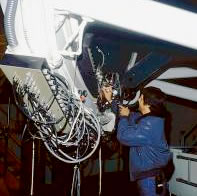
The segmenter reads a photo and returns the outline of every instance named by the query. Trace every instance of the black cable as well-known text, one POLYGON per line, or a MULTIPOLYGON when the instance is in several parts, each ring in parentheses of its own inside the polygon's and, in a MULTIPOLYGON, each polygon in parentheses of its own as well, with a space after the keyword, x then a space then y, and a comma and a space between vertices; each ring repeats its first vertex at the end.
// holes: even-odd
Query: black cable
MULTIPOLYGON (((18 107, 23 113, 24 115, 35 123, 40 124, 44 124, 48 125, 57 124, 61 122, 64 118, 64 116, 60 117, 58 120, 54 121, 43 122, 38 120, 32 119, 32 115, 31 117, 30 114, 27 113, 19 103, 16 97, 17 93, 16 93, 14 88, 13 89, 12 87, 13 91, 15 102, 18 107)), ((36 111, 36 112, 40 112, 38 111, 40 110, 36 111)), ((13 88, 14 86, 14 85, 12 86, 13 88)))

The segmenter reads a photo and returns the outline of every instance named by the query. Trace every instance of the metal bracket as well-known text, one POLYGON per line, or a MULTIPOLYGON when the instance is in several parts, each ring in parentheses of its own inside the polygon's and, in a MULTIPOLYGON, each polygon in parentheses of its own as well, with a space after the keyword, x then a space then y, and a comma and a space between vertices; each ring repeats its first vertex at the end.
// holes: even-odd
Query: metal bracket
POLYGON ((69 26, 69 30, 66 32, 65 30, 64 32, 66 35, 65 36, 67 39, 62 51, 60 53, 62 56, 67 57, 74 58, 77 56, 81 55, 82 51, 82 46, 84 31, 86 26, 88 22, 93 22, 93 20, 89 18, 76 16, 69 13, 69 12, 62 10, 56 10, 57 14, 58 15, 56 16, 61 15, 61 19, 60 23, 61 23, 58 28, 58 30, 65 24, 62 24, 67 22, 67 29, 69 26), (66 16, 64 17, 62 21, 62 15, 66 16))

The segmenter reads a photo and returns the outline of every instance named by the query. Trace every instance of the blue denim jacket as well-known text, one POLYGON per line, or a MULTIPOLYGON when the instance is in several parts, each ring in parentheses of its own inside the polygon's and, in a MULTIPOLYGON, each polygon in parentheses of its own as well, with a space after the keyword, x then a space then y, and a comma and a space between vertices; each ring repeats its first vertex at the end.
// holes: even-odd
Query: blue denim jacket
POLYGON ((118 127, 117 138, 122 144, 130 147, 129 157, 130 165, 129 163, 130 171, 130 177, 131 181, 137 180, 140 173, 142 173, 153 170, 162 168, 166 165, 171 157, 171 153, 170 152, 165 138, 164 129, 164 119, 159 117, 153 116, 147 116, 143 118, 136 124, 136 120, 142 114, 133 112, 129 118, 121 118, 119 122, 118 127))

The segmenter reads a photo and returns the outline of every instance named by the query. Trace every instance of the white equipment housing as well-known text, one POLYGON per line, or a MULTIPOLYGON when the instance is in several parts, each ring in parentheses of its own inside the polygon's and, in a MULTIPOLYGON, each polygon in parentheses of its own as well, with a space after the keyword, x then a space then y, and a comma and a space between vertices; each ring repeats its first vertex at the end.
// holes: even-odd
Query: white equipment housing
MULTIPOLYGON (((85 0, 81 1, 73 0, 60 0, 56 1, 52 0, 0 0, 3 11, 8 22, 5 26, 5 30, 10 37, 7 37, 9 44, 6 51, 7 55, 23 56, 25 57, 38 58, 46 60, 47 67, 43 70, 41 64, 39 69, 25 68, 9 68, 5 65, 0 66, 3 71, 13 85, 15 81, 18 89, 23 90, 24 85, 28 86, 27 84, 31 79, 32 81, 29 85, 35 84, 30 91, 24 91, 27 97, 23 99, 28 104, 29 93, 33 91, 36 95, 38 89, 40 89, 40 97, 33 108, 29 109, 29 114, 34 114, 42 100, 48 103, 52 95, 54 95, 51 81, 54 79, 55 75, 65 80, 66 85, 64 86, 62 81, 57 79, 61 89, 67 88, 66 90, 73 98, 76 109, 67 128, 63 132, 63 136, 54 134, 51 127, 43 127, 46 114, 35 116, 36 121, 44 121, 36 126, 40 129, 40 137, 52 135, 52 142, 44 141, 48 149, 58 158, 66 162, 79 162, 89 157, 95 150, 98 145, 100 137, 100 123, 96 116, 97 112, 96 101, 87 88, 76 65, 77 59, 82 53, 83 39, 86 26, 90 23, 100 22, 117 30, 129 32, 135 32, 144 36, 149 36, 182 46, 196 50, 197 48, 197 26, 195 25, 197 21, 197 14, 184 10, 159 3, 159 2, 143 0, 136 0, 114 1, 114 2, 101 0, 97 1, 85 0), (89 150, 85 149, 84 154, 79 158, 77 152, 70 155, 62 148, 56 154, 56 145, 71 146, 77 146, 79 137, 85 137, 84 141, 87 145, 90 139, 92 143, 89 150), (86 102, 82 103, 80 100, 79 90, 87 90, 86 102), (83 123, 79 125, 78 119, 83 119, 83 123), (49 70, 52 78, 48 75, 46 68, 49 70), (80 131, 76 133, 72 131, 77 128, 80 131), (57 138, 58 143, 54 143, 57 138)), ((196 156, 182 153, 178 150, 173 149, 174 157, 175 173, 170 183, 170 192, 177 195, 185 195, 192 196, 196 195, 196 187, 197 183, 196 174, 196 156)), ((194 101, 197 101, 197 91, 194 89, 173 84, 162 81, 159 79, 188 78, 197 76, 197 72, 189 68, 171 68, 156 79, 147 85, 157 86, 170 95, 194 101)), ((64 113, 63 108, 68 106, 68 103, 61 107, 55 94, 55 100, 50 112, 56 116, 50 115, 51 119, 59 119, 63 115, 66 119, 69 113, 64 113)), ((56 129, 61 129, 63 125, 60 123, 56 125, 56 129)))

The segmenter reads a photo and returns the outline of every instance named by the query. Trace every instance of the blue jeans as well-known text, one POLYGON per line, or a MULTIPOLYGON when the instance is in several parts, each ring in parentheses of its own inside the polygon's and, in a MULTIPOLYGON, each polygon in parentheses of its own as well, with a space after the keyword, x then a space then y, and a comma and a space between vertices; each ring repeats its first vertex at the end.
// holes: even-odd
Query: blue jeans
MULTIPOLYGON (((150 177, 140 180, 137 181, 137 182, 139 193, 140 196, 158 196, 158 194, 156 192, 156 188, 155 177, 150 177)), ((165 188, 166 190, 165 184, 164 186, 163 191, 160 195, 159 193, 160 196, 164 196, 166 191, 165 188)))

